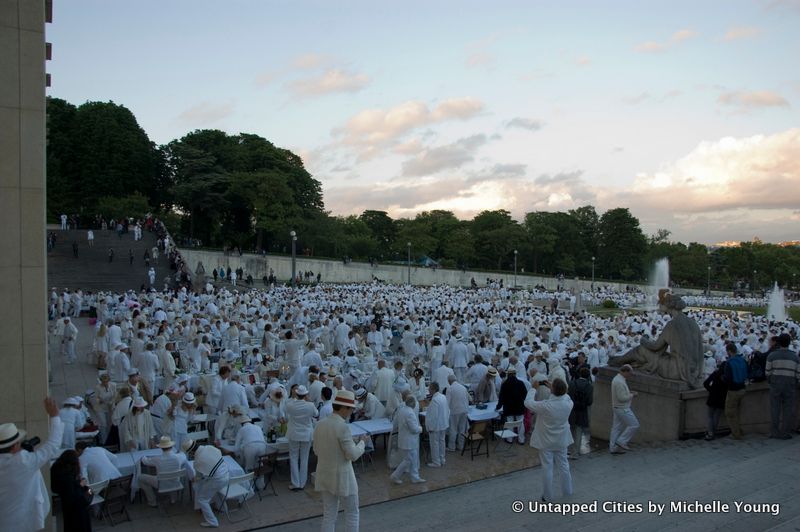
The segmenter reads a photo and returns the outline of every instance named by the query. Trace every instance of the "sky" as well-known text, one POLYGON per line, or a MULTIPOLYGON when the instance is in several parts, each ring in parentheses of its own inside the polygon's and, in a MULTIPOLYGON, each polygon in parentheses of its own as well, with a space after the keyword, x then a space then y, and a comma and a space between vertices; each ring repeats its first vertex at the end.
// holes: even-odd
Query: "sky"
POLYGON ((54 3, 53 23, 47 26, 47 40, 53 44, 51 95, 78 105, 86 101, 113 101, 129 108, 154 143, 166 143, 198 128, 255 133, 300 155, 308 171, 322 183, 326 209, 337 215, 359 214, 367 209, 386 210, 394 219, 443 208, 467 220, 484 209, 506 209, 519 221, 530 211, 565 211, 591 203, 600 212, 624 206, 639 218, 646 235, 667 228, 675 241, 707 243, 758 238, 769 243, 800 237, 800 0, 638 1, 350 1, 62 0, 54 3))

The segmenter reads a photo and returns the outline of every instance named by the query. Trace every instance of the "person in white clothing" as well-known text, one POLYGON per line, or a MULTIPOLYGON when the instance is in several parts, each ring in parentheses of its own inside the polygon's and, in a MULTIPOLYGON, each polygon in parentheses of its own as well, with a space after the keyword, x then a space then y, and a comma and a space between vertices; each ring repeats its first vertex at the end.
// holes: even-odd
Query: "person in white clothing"
POLYGON ((117 467, 118 463, 117 456, 102 447, 90 447, 88 442, 82 441, 77 444, 76 449, 79 459, 81 470, 81 476, 91 484, 119 478, 123 476, 117 467))
POLYGON ((439 386, 440 391, 444 392, 447 388, 449 384, 448 377, 452 375, 455 375, 452 369, 448 366, 448 362, 445 362, 435 370, 432 375, 432 378, 439 386))
MULTIPOLYGON (((188 460, 185 454, 175 452, 174 447, 174 442, 167 436, 162 436, 156 446, 162 450, 162 455, 141 458, 141 464, 154 467, 156 471, 156 475, 144 474, 139 475, 139 484, 143 491, 147 500, 148 506, 157 507, 155 491, 159 486, 157 475, 158 473, 169 472, 184 470, 189 480, 194 479, 194 469, 189 465, 188 460)), ((178 480, 173 482, 183 484, 183 480, 178 480)), ((171 496, 176 497, 175 492, 171 496)))
POLYGON ((405 400, 404 405, 397 410, 396 415, 398 430, 398 449, 405 452, 402 460, 390 477, 395 484, 401 484, 403 476, 407 471, 412 483, 422 483, 426 480, 419 477, 419 435, 422 431, 415 408, 417 403, 413 396, 408 395, 405 400))
POLYGON ((84 425, 81 422, 79 411, 77 409, 79 404, 72 398, 68 398, 62 403, 63 407, 60 411, 59 416, 64 426, 63 437, 61 444, 62 449, 74 449, 76 440, 76 432, 84 425))
POLYGON ((351 464, 363 454, 368 435, 360 436, 356 445, 347 422, 355 408, 355 398, 353 392, 346 390, 339 390, 333 401, 333 415, 321 421, 316 427, 313 434, 313 443, 314 451, 318 458, 318 463, 315 478, 315 491, 322 492, 323 504, 322 532, 334 532, 340 504, 344 505, 344 518, 346 529, 350 532, 358 532, 359 526, 358 484, 351 464))
POLYGON ((229 471, 219 449, 209 445, 198 447, 194 455, 194 461, 195 479, 194 483, 195 509, 201 510, 205 520, 200 523, 200 527, 217 528, 219 524, 210 503, 220 490, 225 488, 229 479, 229 471))
POLYGON ((0 531, 34 531, 43 529, 50 510, 50 497, 40 470, 58 456, 63 436, 63 425, 60 418, 57 403, 51 397, 44 400, 45 409, 50 419, 48 440, 32 453, 22 449, 22 443, 26 435, 25 430, 19 430, 14 423, 0 424, 0 476, 3 480, 0 484, 0 531))
POLYGON ((438 382, 432 382, 429 386, 429 391, 431 399, 426 411, 426 418, 425 422, 426 428, 429 434, 431 453, 431 462, 426 465, 429 467, 442 467, 445 463, 445 438, 446 432, 449 427, 450 412, 445 396, 440 393, 438 382))
POLYGON ((392 386, 395 380, 396 374, 392 369, 386 366, 386 361, 382 359, 378 361, 378 369, 374 376, 374 387, 373 392, 380 402, 385 405, 389 399, 392 392, 392 386))
POLYGON ((196 407, 196 398, 192 392, 188 392, 183 395, 180 402, 174 405, 167 411, 167 415, 173 422, 172 432, 176 448, 181 446, 184 440, 188 438, 188 426, 194 415, 196 407))
POLYGON ((252 471, 256 468, 259 457, 266 454, 267 450, 265 437, 260 427, 253 424, 251 418, 244 416, 240 418, 241 427, 237 435, 234 446, 237 457, 246 472, 252 471))
POLYGON ((370 393, 364 388, 358 388, 355 393, 356 397, 362 406, 356 413, 356 419, 377 419, 385 417, 385 408, 383 405, 374 394, 370 393))
POLYGON ((296 397, 289 399, 285 407, 288 424, 286 436, 289 443, 291 478, 290 490, 297 491, 304 489, 308 474, 307 470, 309 453, 313 434, 313 419, 319 414, 316 408, 308 399, 308 391, 306 387, 301 385, 296 388, 294 392, 296 397))
POLYGON ((558 379, 551 383, 551 396, 546 400, 538 400, 538 390, 546 386, 539 381, 533 381, 531 390, 525 400, 525 407, 534 413, 536 417, 535 425, 531 440, 530 445, 538 450, 543 473, 543 488, 542 501, 547 502, 552 501, 553 468, 555 463, 559 470, 561 480, 562 496, 572 496, 573 489, 567 454, 567 450, 573 441, 569 423, 569 416, 573 406, 573 402, 567 393, 567 386, 565 381, 558 379))
POLYGON ((620 369, 618 374, 612 379, 611 390, 611 397, 613 416, 612 426, 609 441, 609 451, 613 454, 622 454, 629 449, 628 444, 638 429, 639 423, 631 408, 632 399, 636 396, 636 392, 631 392, 626 381, 632 374, 632 367, 625 363, 620 369))
POLYGON ((449 430, 448 451, 455 451, 459 437, 461 435, 461 441, 457 449, 462 450, 465 443, 463 436, 466 433, 468 425, 469 395, 466 387, 457 381, 455 375, 450 375, 448 378, 449 385, 446 396, 450 414, 449 425, 449 430))

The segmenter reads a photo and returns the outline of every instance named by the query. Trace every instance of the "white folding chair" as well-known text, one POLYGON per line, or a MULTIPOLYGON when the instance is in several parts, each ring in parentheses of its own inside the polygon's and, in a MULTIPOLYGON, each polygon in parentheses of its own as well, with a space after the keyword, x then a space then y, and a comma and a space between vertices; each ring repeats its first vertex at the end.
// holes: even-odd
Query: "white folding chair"
POLYGON ((253 517, 247 502, 254 492, 254 473, 251 472, 243 475, 230 477, 227 486, 217 492, 223 497, 222 508, 229 522, 234 523, 253 517), (231 514, 228 503, 229 500, 236 500, 239 505, 239 510, 245 510, 247 515, 235 520, 231 518, 231 514))
POLYGON ((518 420, 516 421, 506 421, 503 425, 502 430, 494 431, 494 435, 498 438, 498 440, 495 446, 495 451, 501 442, 506 439, 512 439, 512 444, 514 439, 518 438, 520 431, 524 430, 523 424, 523 420, 518 420))
POLYGON ((187 434, 187 437, 195 441, 200 442, 209 442, 209 434, 208 430, 201 430, 199 431, 191 432, 187 434))
POLYGON ((185 471, 181 470, 166 472, 159 472, 157 475, 157 482, 158 486, 156 498, 162 495, 177 493, 181 499, 184 489, 183 479, 185 476, 185 471))
POLYGON ((102 505, 105 501, 105 498, 100 494, 109 486, 109 480, 105 480, 93 484, 89 484, 89 488, 92 492, 93 496, 92 500, 90 504, 90 508, 95 508, 97 505, 98 507, 96 511, 102 516, 102 505))

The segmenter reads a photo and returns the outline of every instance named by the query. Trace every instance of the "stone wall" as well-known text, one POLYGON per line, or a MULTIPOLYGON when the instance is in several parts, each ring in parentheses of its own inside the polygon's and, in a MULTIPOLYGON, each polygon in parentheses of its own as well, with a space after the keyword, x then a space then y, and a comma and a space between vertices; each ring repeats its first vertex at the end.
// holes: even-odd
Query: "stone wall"
MULTIPOLYGON (((635 442, 651 442, 670 441, 702 435, 706 432, 707 396, 705 389, 689 390, 685 384, 637 373, 627 380, 630 390, 639 393, 632 401, 632 408, 640 423, 640 427, 634 438, 635 442)), ((768 434, 770 426, 769 389, 767 382, 759 382, 748 385, 746 394, 741 404, 740 415, 742 429, 745 434, 768 434)), ((594 388, 594 399, 591 414, 591 436, 608 441, 612 424, 611 391, 611 381, 619 370, 607 367, 600 369, 594 388)), ((728 425, 723 413, 717 430, 728 430, 728 425)), ((796 419, 800 409, 800 393, 795 406, 796 419)))
MULTIPOLYGON (((252 275, 258 285, 261 279, 272 268, 277 278, 284 283, 291 278, 291 257, 267 255, 243 254, 225 255, 219 252, 181 247, 180 251, 193 272, 197 270, 198 264, 202 262, 207 275, 211 275, 212 269, 222 267, 241 268, 252 275)), ((323 282, 343 283, 348 282, 369 282, 374 277, 390 283, 401 284, 408 282, 409 268, 403 265, 380 264, 374 267, 367 263, 355 262, 345 264, 341 261, 327 260, 298 256, 296 260, 296 272, 311 271, 315 274, 321 273, 323 282)), ((456 286, 469 286, 473 277, 480 287, 485 285, 486 278, 502 279, 506 287, 514 286, 514 272, 502 274, 465 270, 435 269, 412 266, 410 270, 410 282, 415 285, 430 286, 440 284, 456 286)), ((558 286, 558 280, 552 277, 518 274, 516 278, 516 285, 523 288, 532 288, 538 284, 552 290, 558 286)), ((591 280, 566 280, 564 284, 569 288, 576 287, 582 290, 591 290, 591 280)), ((597 281, 598 286, 611 286, 619 290, 625 290, 625 283, 597 281)), ((681 289, 680 293, 702 293, 702 290, 681 289)))
POLYGON ((48 434, 47 418, 42 401, 48 391, 48 377, 46 343, 45 172, 45 2, 41 0, 5 0, 0 3, 0 228, 0 293, 2 297, 0 308, 0 363, 3 369, 0 379, 0 423, 13 422, 27 430, 30 436, 38 435, 44 440, 48 434))

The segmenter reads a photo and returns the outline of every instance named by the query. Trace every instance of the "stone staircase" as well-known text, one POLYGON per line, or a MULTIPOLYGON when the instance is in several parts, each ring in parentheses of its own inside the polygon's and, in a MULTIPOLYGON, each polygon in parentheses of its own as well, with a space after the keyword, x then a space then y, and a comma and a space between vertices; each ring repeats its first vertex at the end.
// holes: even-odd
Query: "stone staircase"
MULTIPOLYGON (((88 247, 87 230, 76 230, 62 231, 48 226, 48 232, 53 231, 58 235, 55 248, 47 253, 47 266, 48 288, 53 287, 96 291, 100 290, 122 292, 132 289, 138 291, 142 285, 149 289, 148 267, 145 266, 144 255, 146 249, 150 249, 156 245, 156 235, 144 230, 142 240, 134 241, 132 230, 119 238, 114 230, 94 230, 94 247, 88 247), (78 245, 78 257, 74 258, 72 246, 74 240, 78 245), (115 250, 113 262, 108 261, 108 248, 115 250), (129 250, 132 250, 134 258, 133 265, 129 260, 129 250)), ((158 264, 151 259, 150 263, 156 270, 156 289, 163 289, 164 277, 175 273, 170 270, 167 258, 160 253, 158 264)))

